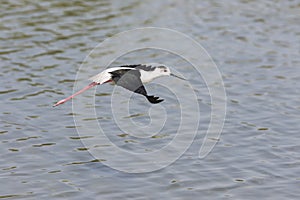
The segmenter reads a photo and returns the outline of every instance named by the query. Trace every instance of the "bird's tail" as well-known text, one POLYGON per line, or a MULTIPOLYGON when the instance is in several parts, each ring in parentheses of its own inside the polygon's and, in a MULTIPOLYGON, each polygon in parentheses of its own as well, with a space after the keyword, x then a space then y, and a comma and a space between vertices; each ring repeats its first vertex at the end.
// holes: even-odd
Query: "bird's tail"
POLYGON ((163 99, 159 99, 159 97, 151 96, 146 96, 146 97, 150 103, 155 104, 156 104, 161 102, 165 100, 163 99))

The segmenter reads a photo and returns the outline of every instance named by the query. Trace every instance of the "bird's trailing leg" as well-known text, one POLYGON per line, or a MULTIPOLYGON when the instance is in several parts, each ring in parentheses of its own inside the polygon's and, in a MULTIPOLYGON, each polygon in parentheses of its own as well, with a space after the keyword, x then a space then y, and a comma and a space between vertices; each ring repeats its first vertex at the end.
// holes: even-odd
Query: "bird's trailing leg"
POLYGON ((97 82, 93 82, 91 83, 87 86, 82 89, 74 94, 64 99, 59 101, 55 104, 52 106, 54 107, 64 103, 69 100, 80 94, 89 89, 99 84, 97 82))

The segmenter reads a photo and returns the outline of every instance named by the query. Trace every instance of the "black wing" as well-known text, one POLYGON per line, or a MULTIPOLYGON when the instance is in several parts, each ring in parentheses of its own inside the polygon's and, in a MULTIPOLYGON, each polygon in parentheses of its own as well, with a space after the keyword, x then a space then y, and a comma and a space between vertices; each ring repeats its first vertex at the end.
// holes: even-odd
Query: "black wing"
POLYGON ((113 74, 112 75, 112 78, 113 80, 116 84, 117 85, 136 93, 140 94, 144 96, 148 99, 149 102, 154 104, 159 103, 163 101, 163 99, 159 99, 159 97, 151 96, 148 95, 146 90, 141 81, 140 77, 141 75, 139 71, 138 70, 124 69, 120 69, 109 73, 113 74))
POLYGON ((136 64, 132 65, 123 65, 119 67, 124 67, 137 69, 141 69, 145 71, 154 71, 155 69, 156 68, 150 65, 140 64, 136 64))

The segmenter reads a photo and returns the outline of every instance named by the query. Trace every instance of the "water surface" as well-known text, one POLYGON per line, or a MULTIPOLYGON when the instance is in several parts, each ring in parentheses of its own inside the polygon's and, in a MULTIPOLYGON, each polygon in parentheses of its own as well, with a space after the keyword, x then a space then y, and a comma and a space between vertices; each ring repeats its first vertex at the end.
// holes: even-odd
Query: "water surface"
MULTIPOLYGON (((238 0, 229 2, 221 1, 130 1, 122 3, 118 1, 23 1, 5 0, 1 2, 0 43, 0 97, 1 101, 0 146, 1 153, 0 164, 1 180, 0 198, 5 199, 66 199, 117 199, 195 199, 201 197, 208 199, 299 199, 300 173, 299 153, 300 151, 299 124, 300 36, 299 19, 300 1, 256 1, 238 0), (202 44, 216 63, 223 77, 227 96, 227 116, 221 137, 213 151, 204 159, 198 159, 198 152, 210 119, 210 98, 203 80, 190 77, 194 84, 198 85, 199 105, 201 116, 198 133, 191 147, 173 164, 161 170, 149 173, 131 174, 117 171, 106 166, 90 154, 82 143, 73 120, 72 104, 68 103, 53 109, 51 104, 72 93, 74 80, 80 65, 88 54, 96 45, 114 34, 131 29, 146 26, 154 26, 174 29, 190 36, 202 44)), ((136 139, 112 128, 109 110, 103 109, 110 98, 113 87, 109 85, 97 90, 96 102, 99 118, 106 131, 111 131, 109 138, 122 148, 138 152, 150 151, 163 146, 174 139, 174 128, 179 120, 176 100, 168 90, 159 91, 155 85, 148 85, 150 91, 155 91, 169 101, 165 105, 175 119, 168 122, 164 132, 157 136, 149 139, 136 139)), ((172 65, 184 63, 181 59, 171 54, 150 50, 138 52, 133 52, 115 61, 115 64, 134 63, 153 60, 172 65)), ((138 108, 132 108, 129 117, 136 123, 149 124, 148 112, 141 110, 146 104, 141 103, 138 108)), ((145 100, 136 96, 135 102, 145 100)))

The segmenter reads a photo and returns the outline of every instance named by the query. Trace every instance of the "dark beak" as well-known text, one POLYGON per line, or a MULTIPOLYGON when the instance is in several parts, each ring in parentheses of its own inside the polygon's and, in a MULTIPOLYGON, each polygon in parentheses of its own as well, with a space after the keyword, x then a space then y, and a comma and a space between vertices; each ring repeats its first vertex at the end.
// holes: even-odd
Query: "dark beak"
POLYGON ((178 78, 182 80, 187 80, 183 78, 178 76, 171 73, 170 75, 174 77, 178 78))

